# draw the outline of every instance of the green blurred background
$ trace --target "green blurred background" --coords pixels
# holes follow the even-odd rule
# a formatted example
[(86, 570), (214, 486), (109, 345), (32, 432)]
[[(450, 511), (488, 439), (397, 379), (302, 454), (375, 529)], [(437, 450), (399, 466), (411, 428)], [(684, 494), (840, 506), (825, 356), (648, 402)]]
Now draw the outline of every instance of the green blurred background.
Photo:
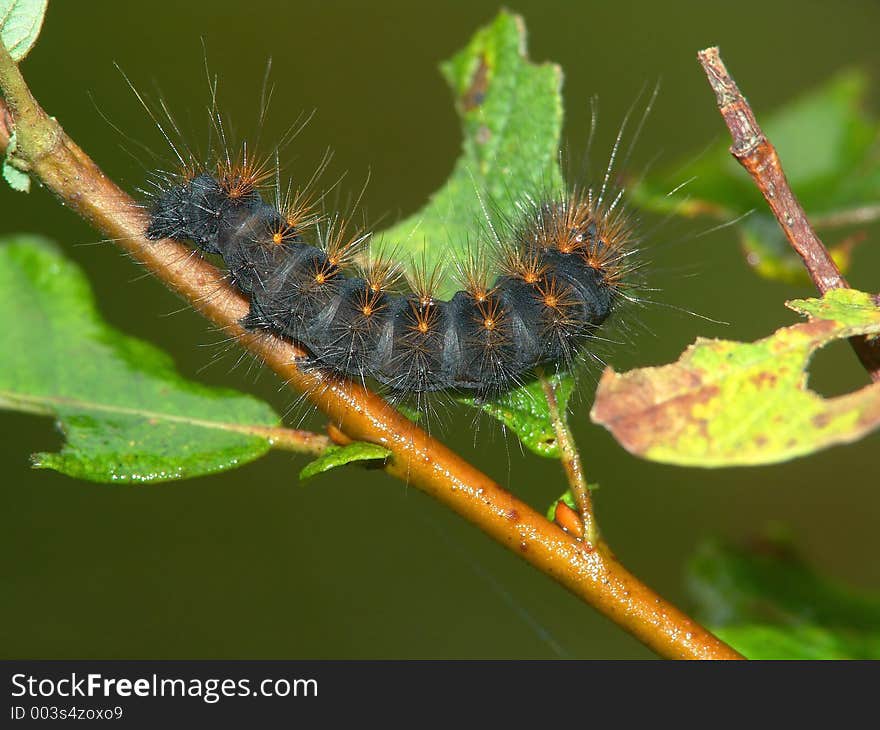
[[(638, 642), (418, 491), (374, 473), (349, 467), (300, 486), (295, 477), (304, 460), (281, 452), (227, 474), (165, 485), (124, 487), (79, 483), (53, 472), (29, 470), (27, 454), (61, 443), (49, 419), (0, 412), (3, 457), (0, 652), (4, 657), (524, 657), (634, 658), (652, 656)], [(491, 2), (222, 2), (52, 2), (42, 37), (22, 67), (39, 100), (110, 175), (132, 191), (144, 181), (141, 167), (122, 147), (137, 148), (101, 119), (106, 116), (132, 138), (166, 155), (159, 137), (112, 64), (115, 60), (141, 89), (161, 92), (197, 142), (205, 139), (207, 90), (200, 37), (206, 40), (211, 68), (221, 76), (221, 107), (243, 132), (254, 128), (264, 64), (271, 55), (276, 91), (267, 135), (280, 132), (300, 111), (318, 111), (287, 153), (288, 169), (310, 172), (328, 145), (336, 152), (329, 175), (350, 171), (340, 187), (349, 195), (373, 172), (364, 200), (371, 217), (387, 223), (417, 209), (449, 172), (459, 145), (458, 122), (437, 64), (459, 49), (499, 8)], [(565, 71), (566, 141), (575, 155), (588, 135), (589, 96), (598, 95), (602, 110), (595, 150), (608, 151), (620, 120), (643, 86), (662, 80), (661, 92), (631, 166), (668, 165), (726, 134), (694, 54), (716, 43), (760, 116), (847, 65), (858, 64), (880, 79), (876, 42), (880, 5), (864, 2), (740, 2), (731, 7), (705, 3), (517, 1), (511, 4), (527, 20), (531, 58), (559, 62)], [(657, 465), (632, 458), (586, 417), (594, 384), (585, 381), (572, 418), (591, 480), (602, 484), (596, 498), (602, 529), (624, 563), (659, 592), (686, 606), (682, 566), (702, 537), (716, 533), (744, 539), (770, 522), (784, 522), (818, 568), (858, 587), (880, 588), (876, 436), (777, 467), (707, 471)], [(752, 340), (796, 319), (781, 302), (813, 291), (758, 279), (745, 265), (732, 228), (699, 237), (713, 221), (649, 221), (653, 281), (665, 302), (732, 324), (723, 327), (661, 306), (642, 311), (636, 345), (609, 354), (616, 369), (671, 361), (698, 335)], [(1, 232), (34, 231), (54, 238), (86, 270), (108, 322), (169, 351), (187, 376), (255, 393), (285, 412), (295, 400), (269, 373), (222, 352), (219, 334), (40, 189), (25, 197), (0, 189)], [(521, 453), (518, 444), (485, 421), (475, 441), (470, 411), (450, 413), (442, 439), (542, 511), (564, 488), (559, 464)], [(823, 392), (840, 392), (863, 383), (864, 375), (844, 343), (818, 356), (811, 380)], [(880, 251), (873, 228), (849, 277), (854, 286), (877, 291)]]

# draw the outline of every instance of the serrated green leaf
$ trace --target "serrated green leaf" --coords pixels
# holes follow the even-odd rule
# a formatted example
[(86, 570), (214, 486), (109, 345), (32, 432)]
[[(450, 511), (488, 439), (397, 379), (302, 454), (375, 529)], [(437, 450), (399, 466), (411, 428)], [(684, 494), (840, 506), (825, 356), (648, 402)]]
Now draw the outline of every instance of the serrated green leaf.
[(880, 659), (880, 596), (861, 594), (818, 575), (796, 552), (790, 541), (779, 536), (768, 535), (746, 548), (715, 540), (702, 545), (688, 567), (688, 586), (697, 603), (698, 617), (720, 637), (752, 659)]
[(49, 0), (0, 0), (0, 39), (16, 63), (26, 56), (35, 43), (42, 26)]
[(627, 450), (644, 458), (667, 463), (711, 467), (773, 463), (808, 454), (831, 445), (855, 441), (880, 426), (880, 382), (849, 394), (827, 399), (806, 388), (806, 368), (815, 350), (834, 340), (855, 335), (880, 333), (880, 308), (870, 295), (853, 290), (831, 290), (821, 299), (790, 301), (789, 307), (810, 316), (810, 321), (782, 328), (769, 337), (753, 343), (699, 339), (672, 365), (634, 370), (621, 375), (608, 368), (600, 381), (591, 415), (594, 422), (604, 425)]
[(10, 135), (2, 165), (2, 175), (4, 179), (15, 191), (28, 193), (30, 189), (30, 176), (13, 165), (11, 160), (17, 146), (17, 141), (15, 131)]
[(2, 176), (7, 183), (14, 191), (26, 193), (30, 191), (30, 176), (26, 173), (20, 170), (9, 163), (7, 158), (2, 161)]
[[(442, 71), (452, 91), (462, 123), (463, 139), (462, 152), (446, 184), (432, 196), (425, 208), (381, 234), (403, 260), (408, 258), (428, 271), (466, 254), (468, 245), (473, 243), (474, 230), (485, 226), (487, 212), (495, 220), (516, 219), (518, 201), (539, 191), (557, 191), (561, 186), (558, 152), (562, 120), (561, 71), (555, 64), (533, 64), (527, 59), (525, 27), (520, 17), (502, 10), (492, 23), (477, 32), (466, 47), (442, 65)], [(460, 402), (482, 409), (514, 431), (528, 448), (542, 456), (557, 457), (556, 438), (540, 383), (536, 382), (515, 390), (488, 404), (463, 397)], [(437, 296), (448, 297), (461, 287), (449, 276), (450, 266), (442, 269), (447, 276), (439, 282)], [(560, 378), (560, 407), (564, 409), (572, 389), (572, 379)]]
[[(442, 65), (443, 75), (451, 87), (462, 123), (463, 139), (462, 153), (445, 185), (435, 193), (423, 209), (384, 232), (381, 239), (392, 244), (397, 255), (425, 264), (429, 272), (436, 265), (447, 264), (454, 255), (464, 255), (475, 228), (484, 218), (484, 204), (501, 217), (516, 215), (515, 204), (526, 194), (534, 195), (537, 190), (558, 189), (561, 181), (557, 157), (562, 120), (561, 69), (555, 64), (536, 65), (527, 60), (525, 28), (521, 17), (502, 10), (493, 22), (476, 33), (467, 47)], [(445, 299), (458, 288), (451, 278), (444, 278), (437, 293)]]
[[(880, 202), (880, 123), (864, 114), (864, 102), (869, 80), (860, 70), (848, 70), (837, 75), (821, 87), (788, 104), (774, 114), (764, 115), (758, 110), (758, 118), (767, 137), (776, 147), (792, 188), (817, 228)], [(737, 226), (746, 258), (761, 276), (778, 280), (802, 282), (807, 278), (800, 260), (787, 243), (756, 186), (729, 153), (729, 142), (723, 140), (692, 162), (680, 165), (639, 182), (632, 189), (632, 200), (638, 205), (656, 211), (684, 216), (709, 215), (723, 221), (733, 220), (755, 210)], [(848, 245), (829, 241), (829, 247), (838, 262), (845, 267), (849, 262)], [(667, 194), (684, 181), (690, 181), (674, 194)]]
[(35, 466), (55, 469), (71, 476), (101, 482), (154, 482), (198, 476), (228, 469), (258, 458), (271, 447), (270, 441), (258, 433), (262, 427), (277, 427), (279, 419), (268, 405), (247, 395), (224, 389), (209, 388), (181, 379), (168, 356), (151, 345), (122, 334), (100, 321), (88, 283), (80, 270), (45, 239), (23, 235), (0, 240), (0, 407), (56, 416), (67, 441), (60, 452), (35, 454)]
[(347, 445), (330, 447), (318, 458), (306, 465), (299, 473), (300, 480), (304, 481), (319, 474), (353, 462), (372, 461), (384, 461), (392, 453), (387, 449), (378, 445), (366, 442), (354, 442)]
[[(549, 458), (560, 458), (560, 453), (556, 434), (541, 381), (538, 380), (508, 392), (496, 399), (488, 402), (478, 402), (469, 397), (459, 399), (465, 404), (479, 408), (501, 422), (515, 433), (523, 444), (534, 453)], [(574, 378), (570, 375), (554, 375), (549, 379), (556, 391), (557, 404), (560, 412), (565, 412), (574, 387)]]

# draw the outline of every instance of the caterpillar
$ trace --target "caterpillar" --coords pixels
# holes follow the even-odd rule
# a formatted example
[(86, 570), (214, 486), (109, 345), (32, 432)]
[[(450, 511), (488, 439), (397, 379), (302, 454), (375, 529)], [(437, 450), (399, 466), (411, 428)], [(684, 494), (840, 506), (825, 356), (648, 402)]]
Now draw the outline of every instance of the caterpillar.
[(220, 256), (234, 285), (251, 300), (245, 328), (268, 330), (299, 343), (308, 353), (304, 366), (322, 368), (344, 377), (376, 382), (395, 396), (452, 390), (488, 400), (523, 383), (539, 368), (567, 370), (616, 307), (625, 281), (632, 237), (627, 218), (585, 189), (530, 203), (498, 242), (498, 277), (490, 284), (481, 258), (472, 257), (457, 266), (461, 287), (448, 301), (436, 298), (433, 272), (416, 276), (408, 292), (396, 289), (401, 269), (386, 255), (363, 255), (371, 236), (358, 232), (351, 235), (340, 217), (321, 218), (305, 193), (288, 194), (274, 204), (264, 201), (260, 187), (267, 177), (266, 166), (248, 161), (246, 151), (240, 163), (224, 158), (214, 167), (193, 168), (157, 194), (150, 210), (147, 238), (192, 241), (201, 252)]
[(277, 197), (275, 204), (264, 201), (260, 186), (271, 174), (266, 165), (248, 160), (246, 147), (238, 163), (225, 156), (215, 165), (194, 166), (160, 189), (150, 208), (147, 238), (192, 241), (198, 250), (221, 257), (233, 284), (250, 299), (250, 311), (243, 324), (246, 328), (268, 330), (299, 343), (309, 355), (302, 365), (321, 368), (347, 378), (376, 382), (396, 396), (453, 390), (487, 400), (522, 384), (539, 368), (568, 370), (620, 301), (633, 237), (627, 217), (585, 188), (522, 205), (521, 217), (497, 238), (499, 274), (491, 284), (481, 256), (457, 264), (461, 288), (445, 301), (435, 296), (435, 271), (415, 276), (408, 291), (399, 291), (400, 269), (387, 254), (369, 255), (369, 234), (349, 233), (342, 217), (317, 215), (313, 199), (302, 191)]

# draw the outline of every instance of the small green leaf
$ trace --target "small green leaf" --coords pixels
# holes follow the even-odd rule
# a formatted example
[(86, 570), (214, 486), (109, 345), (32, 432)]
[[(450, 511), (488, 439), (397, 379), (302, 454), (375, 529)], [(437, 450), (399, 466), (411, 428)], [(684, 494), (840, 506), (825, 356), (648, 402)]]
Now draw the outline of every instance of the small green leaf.
[[(880, 198), (880, 124), (863, 111), (868, 82), (866, 75), (858, 70), (848, 70), (837, 75), (821, 87), (790, 103), (767, 118), (758, 110), (758, 118), (767, 137), (776, 147), (790, 184), (817, 229), (851, 216), (857, 211), (876, 207)], [(746, 258), (761, 276), (786, 281), (806, 282), (803, 264), (787, 243), (756, 186), (730, 154), (729, 141), (723, 140), (692, 162), (677, 166), (635, 184), (631, 194), (635, 203), (651, 210), (683, 216), (709, 215), (723, 221), (733, 220), (754, 211), (737, 226)], [(845, 267), (849, 260), (848, 244), (831, 241), (828, 246), (837, 261)]]
[(9, 163), (7, 158), (2, 161), (2, 176), (9, 186), (15, 191), (27, 193), (30, 189), (30, 176), (26, 173), (20, 170)]
[(555, 520), (556, 511), (558, 503), (561, 502), (576, 512), (579, 510), (575, 499), (571, 492), (567, 490), (558, 498), (551, 502), (545, 514), (548, 520), (553, 521)]
[(30, 177), (23, 171), (14, 166), (11, 160), (17, 146), (16, 134), (13, 132), (10, 137), (2, 164), (2, 173), (3, 177), (10, 186), (18, 192), (29, 192), (30, 188)]
[(48, 0), (0, 0), (0, 38), (13, 59), (17, 62), (24, 58), (33, 46), (40, 32), (48, 4)]
[[(477, 402), (472, 398), (461, 398), (461, 402), (477, 407), (498, 420), (513, 431), (524, 445), (536, 454), (550, 458), (559, 458), (560, 454), (556, 434), (541, 381), (537, 380), (524, 386), (514, 389), (494, 400), (487, 402)], [(555, 389), (559, 411), (564, 414), (574, 388), (574, 378), (570, 375), (555, 375), (549, 378)]]
[(32, 236), (16, 236), (0, 242), (0, 407), (55, 416), (67, 441), (59, 453), (40, 453), (33, 457), (35, 466), (54, 469), (71, 476), (101, 482), (156, 482), (197, 476), (229, 469), (255, 459), (272, 447), (260, 430), (278, 425), (278, 417), (268, 405), (247, 395), (224, 389), (209, 388), (181, 379), (168, 356), (147, 343), (128, 337), (104, 324), (97, 313), (89, 286), (81, 271), (46, 240)]
[(672, 365), (634, 370), (621, 375), (607, 368), (600, 382), (591, 416), (594, 422), (604, 425), (627, 450), (644, 458), (668, 463), (711, 467), (773, 463), (808, 454), (831, 445), (855, 441), (880, 426), (880, 383), (870, 385), (850, 394), (827, 399), (806, 388), (806, 367), (814, 351), (833, 340), (855, 335), (880, 333), (880, 308), (870, 295), (853, 290), (832, 290), (821, 299), (790, 301), (789, 307), (810, 316), (810, 321), (783, 328), (768, 337), (753, 343), (699, 339)]
[[(434, 194), (423, 209), (384, 232), (381, 237), (392, 245), (397, 254), (425, 264), (428, 270), (466, 252), (476, 226), (485, 221), (484, 204), (500, 218), (516, 216), (516, 202), (541, 190), (558, 190), (561, 182), (557, 157), (562, 120), (561, 69), (555, 64), (536, 65), (527, 60), (525, 27), (521, 17), (502, 10), (493, 22), (476, 33), (466, 48), (442, 65), (442, 72), (452, 90), (463, 127), (462, 153), (445, 185)], [(459, 287), (448, 277), (441, 284), (438, 294), (446, 299)]]
[[(550, 504), (545, 514), (550, 521), (554, 521), (557, 504), (561, 502), (576, 512), (579, 512), (579, 508), (575, 499), (570, 490), (567, 490)], [(600, 484), (588, 484), (587, 487), (590, 492), (594, 492), (600, 488)]]
[(688, 570), (688, 587), (697, 602), (698, 618), (723, 639), (752, 659), (880, 659), (880, 596), (861, 594), (818, 575), (797, 553), (789, 540), (780, 536), (768, 535), (746, 548), (715, 540), (704, 544), (691, 561)]
[(338, 446), (330, 447), (318, 458), (307, 464), (299, 474), (300, 480), (304, 481), (319, 474), (349, 463), (363, 461), (384, 461), (392, 453), (387, 449), (378, 445), (366, 442), (354, 442), (345, 446)]

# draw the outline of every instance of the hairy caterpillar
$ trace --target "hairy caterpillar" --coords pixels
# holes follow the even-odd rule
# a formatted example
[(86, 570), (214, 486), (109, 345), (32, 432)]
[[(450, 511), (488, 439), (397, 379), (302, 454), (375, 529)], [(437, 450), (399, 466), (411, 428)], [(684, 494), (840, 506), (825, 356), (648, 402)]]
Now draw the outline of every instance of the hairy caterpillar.
[(408, 293), (395, 289), (400, 269), (385, 255), (369, 257), (355, 268), (355, 260), (370, 236), (348, 232), (340, 217), (323, 219), (315, 214), (304, 192), (282, 196), (278, 204), (265, 203), (258, 189), (267, 169), (243, 156), (240, 164), (223, 157), (215, 168), (194, 168), (159, 193), (152, 206), (147, 237), (192, 241), (203, 252), (221, 256), (233, 282), (252, 301), (246, 327), (267, 329), (300, 343), (311, 355), (306, 365), (323, 368), (346, 377), (375, 381), (396, 394), (417, 394), (439, 390), (464, 391), (488, 399), (523, 383), (537, 368), (568, 369), (615, 307), (624, 283), (632, 237), (625, 217), (588, 190), (577, 190), (552, 199), (532, 202), (500, 242), (499, 274), (490, 285), (487, 267), (476, 257), (458, 265), (462, 288), (446, 301), (436, 298), (431, 274), (418, 275)]

